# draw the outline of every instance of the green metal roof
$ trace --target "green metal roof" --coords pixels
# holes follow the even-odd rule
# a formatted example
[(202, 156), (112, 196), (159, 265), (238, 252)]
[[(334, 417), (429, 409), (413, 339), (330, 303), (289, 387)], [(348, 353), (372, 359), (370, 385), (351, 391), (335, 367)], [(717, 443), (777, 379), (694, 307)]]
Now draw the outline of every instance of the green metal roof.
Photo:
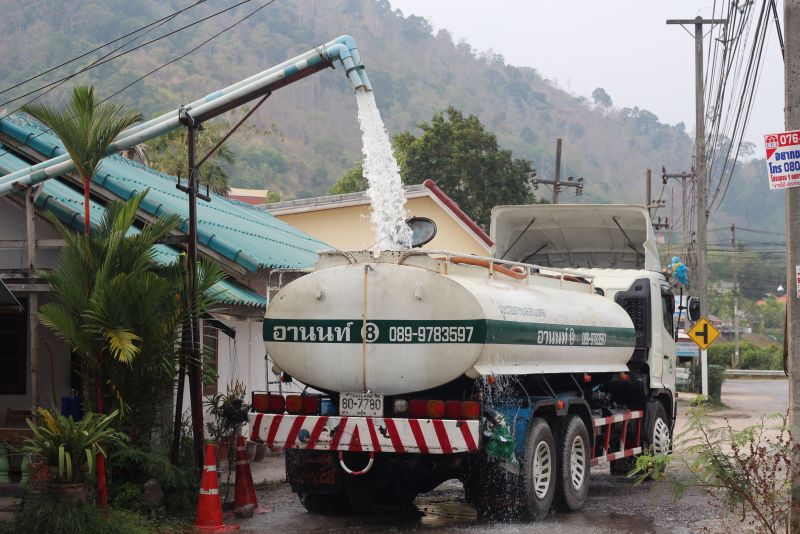
[[(332, 247), (303, 233), (261, 209), (211, 193), (212, 202), (198, 201), (198, 242), (250, 272), (276, 268), (303, 269), (312, 267), (316, 260), (318, 251)], [(185, 194), (175, 188), (176, 179), (138, 163), (119, 156), (110, 156), (103, 161), (94, 179), (97, 184), (124, 200), (149, 187), (150, 191), (141, 208), (152, 215), (177, 214), (184, 220), (183, 231), (188, 230), (188, 202)], [(0, 121), (1, 131), (47, 158), (64, 153), (63, 145), (57, 137), (47, 132), (40, 123), (19, 115), (12, 115)]]
[[(59, 218), (65, 225), (82, 232), (84, 228), (83, 209), (84, 203), (83, 194), (57, 179), (53, 179), (42, 183), (42, 188), (35, 200), (37, 206), (49, 211)], [(240, 287), (228, 279), (218, 282), (211, 290), (216, 301), (222, 304), (232, 306), (244, 306), (265, 308), (267, 303), (266, 298), (250, 290)], [(28, 164), (8, 152), (5, 146), (0, 145), (0, 171), (11, 172), (28, 166)], [(153, 258), (158, 264), (169, 265), (177, 261), (180, 253), (167, 245), (157, 244), (154, 248)], [(99, 224), (106, 212), (105, 206), (90, 200), (90, 223), (94, 228)], [(140, 231), (134, 227), (128, 231), (135, 234)]]

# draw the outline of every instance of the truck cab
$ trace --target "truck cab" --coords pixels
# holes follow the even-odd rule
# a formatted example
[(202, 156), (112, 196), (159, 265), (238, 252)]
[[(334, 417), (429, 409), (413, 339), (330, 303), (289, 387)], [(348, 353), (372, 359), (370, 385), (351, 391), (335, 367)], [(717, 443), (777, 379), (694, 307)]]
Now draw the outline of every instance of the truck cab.
[(636, 347), (628, 366), (631, 372), (631, 382), (639, 385), (647, 395), (661, 398), (668, 414), (674, 414), (676, 356), (673, 319), (674, 301), (671, 287), (662, 270), (648, 210), (640, 205), (601, 205), (540, 204), (532, 205), (497, 206), (492, 211), (490, 236), (494, 242), (492, 257), (552, 268), (570, 268), (591, 277), (597, 292), (614, 301), (627, 311), (636, 329)]

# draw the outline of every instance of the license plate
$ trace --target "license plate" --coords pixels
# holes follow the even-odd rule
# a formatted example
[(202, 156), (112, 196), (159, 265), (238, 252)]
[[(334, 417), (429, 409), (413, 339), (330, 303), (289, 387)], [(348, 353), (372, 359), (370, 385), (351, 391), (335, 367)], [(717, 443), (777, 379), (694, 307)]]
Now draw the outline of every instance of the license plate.
[(339, 414), (342, 416), (358, 416), (379, 417), (383, 417), (384, 396), (370, 393), (341, 393), (339, 401)]

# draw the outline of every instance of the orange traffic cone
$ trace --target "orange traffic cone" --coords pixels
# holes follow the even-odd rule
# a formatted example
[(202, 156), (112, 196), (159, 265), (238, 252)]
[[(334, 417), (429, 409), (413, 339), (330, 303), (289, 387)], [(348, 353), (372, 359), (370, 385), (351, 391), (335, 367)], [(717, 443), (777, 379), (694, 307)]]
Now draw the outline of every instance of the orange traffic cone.
[(216, 468), (216, 444), (207, 444), (206, 449), (195, 523), (195, 529), (202, 532), (221, 533), (239, 529), (239, 525), (224, 525), (222, 521), (222, 510)]
[(234, 505), (234, 510), (237, 516), (242, 517), (249, 517), (254, 513), (267, 513), (269, 510), (259, 506), (256, 495), (249, 463), (246, 452), (246, 443), (245, 436), (237, 436), (236, 475)]

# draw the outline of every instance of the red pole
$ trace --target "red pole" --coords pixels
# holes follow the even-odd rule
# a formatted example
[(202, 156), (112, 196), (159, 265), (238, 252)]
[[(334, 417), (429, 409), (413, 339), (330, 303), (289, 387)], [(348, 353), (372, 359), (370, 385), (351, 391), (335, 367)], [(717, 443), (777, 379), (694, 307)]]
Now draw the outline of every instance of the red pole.
[[(108, 498), (106, 480), (106, 475), (105, 456), (99, 453), (96, 457), (97, 487), (97, 503), (106, 513), (108, 510)], [(102, 374), (102, 354), (99, 350), (96, 355), (97, 370), (94, 377), (95, 383), (96, 405), (96, 410), (98, 414), (104, 414), (103, 392), (101, 380)], [(84, 234), (89, 240), (90, 236), (90, 178), (83, 178), (84, 192)], [(89, 259), (88, 255), (89, 251), (87, 246), (87, 264)]]

